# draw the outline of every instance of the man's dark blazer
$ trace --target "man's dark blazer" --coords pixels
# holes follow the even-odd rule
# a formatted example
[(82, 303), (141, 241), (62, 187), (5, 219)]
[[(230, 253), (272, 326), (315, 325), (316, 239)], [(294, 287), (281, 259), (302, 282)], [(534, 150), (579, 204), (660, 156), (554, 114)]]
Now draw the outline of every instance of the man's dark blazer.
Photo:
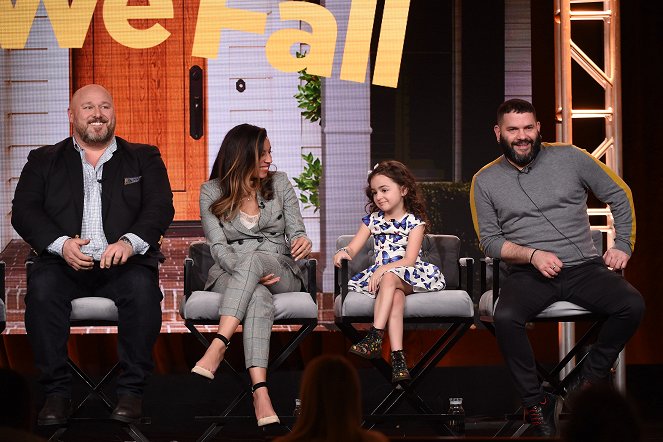
[[(174, 217), (173, 197), (165, 166), (156, 147), (148, 145), (130, 143), (116, 136), (117, 149), (103, 167), (102, 186), (102, 219), (107, 242), (114, 243), (125, 233), (134, 233), (151, 246), (146, 254), (133, 256), (129, 261), (156, 266), (162, 256), (159, 250), (162, 237)], [(21, 173), (12, 204), (12, 225), (18, 233), (33, 249), (38, 255), (47, 254), (47, 246), (61, 236), (80, 237), (82, 224), (84, 191), (82, 161), (71, 137), (54, 145), (42, 147), (31, 151), (28, 156), (28, 160)]]

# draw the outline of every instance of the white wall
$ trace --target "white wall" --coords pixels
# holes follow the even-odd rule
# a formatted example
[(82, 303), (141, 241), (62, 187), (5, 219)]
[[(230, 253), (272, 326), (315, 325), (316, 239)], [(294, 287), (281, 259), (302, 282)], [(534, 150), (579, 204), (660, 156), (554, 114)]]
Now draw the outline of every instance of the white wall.
[(42, 3), (38, 10), (25, 49), (21, 50), (0, 50), (0, 134), (0, 180), (3, 184), (0, 193), (0, 249), (4, 249), (10, 240), (18, 237), (11, 226), (11, 202), (20, 173), (30, 150), (43, 145), (55, 143), (69, 135), (69, 125), (66, 111), (69, 100), (69, 50), (59, 48)]
[(366, 179), (370, 166), (371, 130), (370, 123), (370, 89), (369, 68), (365, 83), (354, 83), (339, 79), (351, 2), (346, 0), (322, 0), (323, 5), (335, 16), (338, 26), (338, 32), (332, 78), (323, 79), (322, 98), (323, 131), (322, 136), (322, 155), (323, 175), (321, 190), (324, 200), (321, 217), (321, 258), (317, 267), (323, 271), (322, 289), (327, 292), (333, 292), (334, 268), (331, 263), (336, 247), (336, 240), (340, 235), (355, 234), (365, 213), (365, 197), (363, 191), (366, 185)]

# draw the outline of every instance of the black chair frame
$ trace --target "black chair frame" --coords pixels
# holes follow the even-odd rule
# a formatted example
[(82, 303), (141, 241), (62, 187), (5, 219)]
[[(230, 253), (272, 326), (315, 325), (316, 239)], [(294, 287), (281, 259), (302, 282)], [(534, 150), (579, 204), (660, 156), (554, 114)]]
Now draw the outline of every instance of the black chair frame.
[[(423, 399), (416, 391), (417, 386), (454, 346), (476, 321), (474, 317), (420, 317), (416, 318), (404, 318), (404, 329), (417, 329), (424, 325), (426, 329), (447, 329), (420, 358), (410, 370), (411, 380), (396, 384), (392, 389), (365, 418), (364, 425), (373, 428), (376, 423), (383, 421), (387, 414), (394, 421), (405, 419), (415, 419), (420, 416), (427, 422), (433, 414), (435, 423), (445, 422), (458, 417), (445, 414), (436, 413)], [(359, 342), (363, 337), (359, 330), (354, 324), (369, 324), (373, 322), (373, 316), (344, 316), (335, 318), (335, 324), (353, 344)], [(335, 297), (341, 295), (343, 303), (348, 293), (349, 269), (347, 260), (342, 260), (341, 269), (336, 268), (334, 276)], [(471, 297), (473, 292), (473, 270), (474, 260), (470, 258), (461, 258), (458, 262), (458, 270), (460, 276), (462, 267), (466, 267), (466, 291)], [(386, 381), (391, 383), (392, 365), (382, 357), (369, 360)], [(394, 408), (400, 404), (405, 399), (420, 415), (403, 415), (390, 413)], [(448, 435), (455, 435), (445, 424), (442, 433)]]
[[(104, 389), (116, 376), (119, 370), (119, 361), (114, 364), (102, 377), (99, 381), (95, 381), (86, 373), (68, 356), (67, 363), (74, 375), (86, 385), (88, 390), (86, 396), (81, 400), (74, 403), (67, 423), (61, 426), (50, 436), (49, 441), (61, 441), (60, 437), (68, 430), (70, 424), (78, 422), (84, 423), (97, 422), (106, 422), (117, 423), (135, 442), (148, 442), (149, 440), (138, 428), (135, 423), (124, 423), (114, 420), (109, 417), (81, 417), (77, 416), (81, 411), (86, 403), (92, 398), (96, 396), (103, 402), (104, 408), (110, 412), (115, 408), (116, 403), (105, 394)], [(117, 321), (86, 319), (84, 320), (70, 320), (70, 327), (86, 327), (97, 326), (101, 327), (112, 326), (117, 326)], [(26, 262), (26, 274), (29, 278), (30, 271), (33, 263), (29, 258)], [(150, 424), (152, 420), (148, 417), (142, 417), (138, 423), (143, 424)]]
[[(211, 440), (230, 422), (255, 422), (255, 418), (250, 416), (233, 415), (232, 413), (245, 398), (251, 398), (251, 389), (245, 378), (224, 358), (222, 365), (225, 371), (229, 372), (242, 388), (241, 392), (237, 394), (220, 414), (215, 416), (195, 416), (196, 420), (210, 422), (209, 426), (198, 440), (199, 442)], [(299, 327), (292, 338), (271, 358), (268, 367), (268, 374), (278, 369), (290, 355), (309, 334), (313, 332), (318, 323), (317, 319), (289, 319), (275, 320), (273, 325), (294, 325)], [(196, 326), (210, 326), (218, 325), (218, 321), (185, 319), (185, 326), (204, 347), (208, 348), (211, 342)], [(193, 258), (187, 257), (184, 261), (184, 289), (185, 301), (195, 290), (203, 290), (193, 279), (192, 275), (195, 264)], [(316, 271), (318, 262), (314, 259), (309, 259), (306, 263), (308, 277), (307, 282), (308, 293), (316, 304), (317, 294)], [(283, 425), (291, 421), (287, 417), (279, 417)]]
[[(587, 322), (591, 324), (582, 336), (556, 365), (549, 369), (538, 361), (536, 361), (537, 376), (547, 392), (564, 397), (567, 393), (567, 387), (579, 374), (589, 352), (589, 345), (597, 336), (606, 318), (592, 313), (579, 315), (561, 316), (550, 318), (535, 318), (530, 321), (536, 323), (557, 322)], [(500, 266), (501, 260), (497, 258), (481, 258), (481, 285), (480, 289), (481, 295), (487, 291), (488, 267), (492, 269), (493, 312), (499, 296), (493, 295), (500, 292)], [(513, 434), (512, 430), (516, 423), (523, 419), (523, 408), (521, 405), (515, 412), (505, 415), (506, 422), (494, 436), (498, 437)], [(494, 337), (496, 333), (493, 317), (482, 315), (478, 319)], [(576, 365), (561, 379), (561, 373), (570, 361), (576, 358)], [(521, 427), (514, 435), (518, 435), (525, 429)], [(567, 418), (564, 413), (561, 418)]]

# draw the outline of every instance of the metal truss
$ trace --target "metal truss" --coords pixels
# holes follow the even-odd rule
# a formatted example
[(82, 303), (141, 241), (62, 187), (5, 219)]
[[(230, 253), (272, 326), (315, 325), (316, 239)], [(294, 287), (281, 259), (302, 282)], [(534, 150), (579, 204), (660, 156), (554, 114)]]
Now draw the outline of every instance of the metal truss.
[[(558, 142), (573, 143), (573, 120), (581, 118), (600, 118), (604, 120), (605, 137), (591, 153), (595, 157), (604, 161), (618, 176), (622, 176), (621, 80), (619, 13), (619, 0), (555, 0), (555, 79), (556, 101), (556, 138)], [(600, 109), (577, 109), (573, 107), (572, 92), (572, 59), (604, 90), (604, 107)], [(572, 26), (575, 21), (598, 21), (603, 23), (603, 66), (600, 66), (581, 49), (581, 42), (572, 41)], [(608, 207), (588, 209), (589, 218), (604, 217), (606, 223), (592, 226), (591, 228), (607, 232), (607, 244), (610, 248), (614, 243), (614, 232), (613, 219)], [(575, 331), (572, 323), (560, 324), (559, 337), (560, 354), (565, 354), (575, 340)], [(616, 365), (616, 383), (619, 389), (624, 390), (625, 383), (624, 355), (622, 351)]]

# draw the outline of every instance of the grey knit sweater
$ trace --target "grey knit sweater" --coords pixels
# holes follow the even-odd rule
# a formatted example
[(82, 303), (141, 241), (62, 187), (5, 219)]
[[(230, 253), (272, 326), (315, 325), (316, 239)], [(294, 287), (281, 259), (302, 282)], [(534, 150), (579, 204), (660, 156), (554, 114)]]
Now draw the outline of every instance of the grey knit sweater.
[(565, 266), (577, 265), (598, 255), (592, 241), (586, 203), (588, 189), (600, 200), (609, 205), (613, 216), (616, 233), (615, 247), (631, 255), (635, 242), (635, 214), (631, 191), (622, 179), (601, 162), (584, 150), (571, 145), (554, 143), (542, 143), (541, 151), (534, 161), (521, 172), (502, 156), (482, 168), (473, 178), (470, 195), (470, 201), (474, 225), (482, 249), (487, 256), (500, 257), (503, 244), (506, 240), (521, 246), (530, 247), (555, 253)]

